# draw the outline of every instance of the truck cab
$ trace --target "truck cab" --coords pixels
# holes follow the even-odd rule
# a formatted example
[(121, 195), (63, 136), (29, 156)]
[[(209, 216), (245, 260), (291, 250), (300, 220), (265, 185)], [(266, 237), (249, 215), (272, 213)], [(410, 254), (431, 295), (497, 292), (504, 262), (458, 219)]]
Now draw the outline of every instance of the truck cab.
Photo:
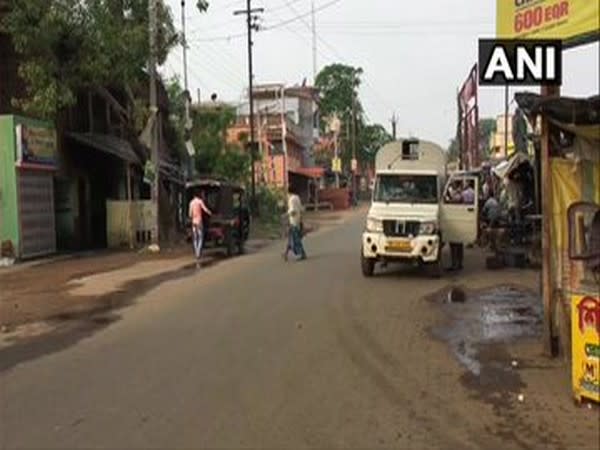
[[(436, 277), (442, 274), (442, 250), (445, 242), (473, 243), (477, 238), (478, 196), (478, 180), (476, 176), (461, 174), (446, 179), (446, 153), (442, 148), (431, 142), (414, 139), (405, 139), (388, 144), (380, 149), (376, 157), (376, 175), (371, 204), (362, 237), (361, 266), (364, 276), (372, 276), (377, 263), (400, 262), (416, 263), (428, 270)], [(472, 187), (474, 195), (473, 203), (464, 204), (455, 191), (460, 192)]]

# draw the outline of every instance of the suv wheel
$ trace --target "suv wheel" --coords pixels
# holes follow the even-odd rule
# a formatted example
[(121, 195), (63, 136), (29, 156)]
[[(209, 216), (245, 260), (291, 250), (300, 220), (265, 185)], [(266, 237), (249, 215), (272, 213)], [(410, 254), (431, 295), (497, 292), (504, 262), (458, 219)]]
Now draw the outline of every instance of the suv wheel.
[(371, 258), (366, 258), (361, 252), (361, 267), (363, 276), (368, 277), (372, 277), (374, 273), (375, 264), (375, 260)]

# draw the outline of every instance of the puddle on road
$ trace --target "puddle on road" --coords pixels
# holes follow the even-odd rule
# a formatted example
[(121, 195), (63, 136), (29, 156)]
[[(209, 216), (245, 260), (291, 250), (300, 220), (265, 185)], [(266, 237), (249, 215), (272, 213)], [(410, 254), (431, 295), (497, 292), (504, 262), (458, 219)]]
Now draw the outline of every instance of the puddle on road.
[[(464, 296), (454, 294), (452, 289), (447, 290), (442, 294), (438, 296), (433, 300), (441, 303), (447, 319), (443, 324), (433, 329), (433, 334), (440, 339), (448, 343), (457, 359), (474, 375), (480, 375), (482, 368), (482, 363), (479, 356), (481, 345), (508, 342), (520, 338), (540, 336), (542, 329), (542, 310), (541, 299), (529, 291), (511, 286), (500, 286), (480, 291), (472, 292), (465, 292)], [(461, 302), (447, 302), (452, 298), (461, 298)]]
[[(455, 357), (466, 369), (460, 380), (465, 387), (473, 391), (474, 395), (492, 406), (495, 412), (500, 415), (513, 407), (515, 398), (525, 387), (519, 372), (519, 363), (514, 365), (506, 344), (519, 339), (541, 336), (542, 330), (542, 305), (541, 298), (530, 291), (512, 286), (499, 286), (488, 289), (472, 292), (456, 288), (450, 288), (430, 299), (440, 304), (447, 320), (432, 330), (434, 336), (447, 343)], [(460, 299), (452, 303), (453, 299)]]

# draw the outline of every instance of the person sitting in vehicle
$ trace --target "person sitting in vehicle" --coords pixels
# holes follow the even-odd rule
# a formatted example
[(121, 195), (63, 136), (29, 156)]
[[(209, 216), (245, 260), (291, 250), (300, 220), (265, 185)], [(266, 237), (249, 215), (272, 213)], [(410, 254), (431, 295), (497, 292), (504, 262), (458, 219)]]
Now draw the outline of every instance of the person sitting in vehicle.
[(465, 204), (471, 205), (475, 203), (475, 194), (474, 185), (473, 181), (469, 181), (466, 186), (466, 188), (462, 191), (461, 196), (462, 203)]
[(455, 180), (448, 188), (445, 199), (447, 203), (462, 203), (462, 197), (461, 193), (462, 189), (462, 182), (459, 180)]

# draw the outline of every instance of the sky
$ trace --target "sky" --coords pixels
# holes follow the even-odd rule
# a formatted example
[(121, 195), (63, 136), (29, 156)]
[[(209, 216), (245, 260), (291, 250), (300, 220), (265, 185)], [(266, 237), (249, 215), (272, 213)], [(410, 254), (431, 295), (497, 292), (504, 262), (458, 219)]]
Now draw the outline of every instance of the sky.
[[(317, 70), (331, 63), (342, 63), (360, 67), (364, 70), (360, 98), (370, 123), (379, 123), (391, 130), (390, 118), (396, 113), (399, 136), (414, 136), (446, 145), (456, 130), (456, 94), (477, 58), (477, 40), (484, 37), (493, 38), (495, 34), (496, 0), (314, 0), (316, 15), (317, 47)], [(207, 101), (213, 92), (222, 100), (237, 103), (242, 100), (248, 80), (245, 16), (233, 16), (235, 10), (245, 8), (246, 0), (210, 0), (209, 10), (201, 15), (195, 8), (196, 0), (187, 0), (185, 9), (188, 46), (189, 89), (195, 99), (199, 88), (202, 101)], [(253, 0), (252, 8), (264, 8), (259, 22), (263, 29), (254, 35), (254, 67), (255, 83), (283, 82), (289, 85), (300, 84), (306, 78), (309, 84), (313, 77), (313, 58), (311, 30), (311, 0)], [(564, 51), (562, 95), (587, 96), (600, 94), (599, 44), (595, 43)], [(504, 112), (504, 88), (480, 87), (480, 117), (494, 117)], [(173, 50), (161, 71), (167, 77), (177, 74), (183, 79), (182, 48)], [(178, 29), (181, 22), (181, 0), (163, 0), (170, 6)], [(511, 88), (511, 92), (520, 91), (525, 88)]]

